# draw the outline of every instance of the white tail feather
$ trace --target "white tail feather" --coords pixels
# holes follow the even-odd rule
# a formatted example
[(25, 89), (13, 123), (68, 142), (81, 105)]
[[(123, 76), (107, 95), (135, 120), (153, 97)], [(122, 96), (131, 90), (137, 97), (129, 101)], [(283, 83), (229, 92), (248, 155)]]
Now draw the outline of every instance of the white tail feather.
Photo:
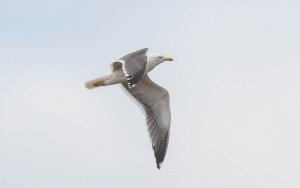
[(104, 76), (90, 81), (88, 81), (85, 83), (85, 87), (88, 89), (92, 89), (97, 87), (104, 86), (106, 85), (105, 80), (106, 82), (107, 76)]

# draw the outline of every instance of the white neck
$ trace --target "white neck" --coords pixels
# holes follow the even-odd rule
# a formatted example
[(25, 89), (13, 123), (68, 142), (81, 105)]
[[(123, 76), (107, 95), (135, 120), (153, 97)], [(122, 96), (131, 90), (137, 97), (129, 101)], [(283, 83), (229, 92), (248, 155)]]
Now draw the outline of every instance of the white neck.
[(147, 63), (146, 70), (147, 73), (151, 71), (158, 65), (163, 62), (162, 60), (157, 58), (154, 56), (148, 55), (147, 59)]

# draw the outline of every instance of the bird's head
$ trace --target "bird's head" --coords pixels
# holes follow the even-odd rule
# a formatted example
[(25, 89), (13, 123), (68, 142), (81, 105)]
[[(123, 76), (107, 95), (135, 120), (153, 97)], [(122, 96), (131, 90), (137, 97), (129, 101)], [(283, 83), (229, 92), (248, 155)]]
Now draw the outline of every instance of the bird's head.
[(166, 61), (173, 61), (173, 59), (169, 57), (166, 57), (162, 55), (158, 54), (148, 54), (147, 57), (147, 63), (151, 68), (152, 69), (159, 64)]

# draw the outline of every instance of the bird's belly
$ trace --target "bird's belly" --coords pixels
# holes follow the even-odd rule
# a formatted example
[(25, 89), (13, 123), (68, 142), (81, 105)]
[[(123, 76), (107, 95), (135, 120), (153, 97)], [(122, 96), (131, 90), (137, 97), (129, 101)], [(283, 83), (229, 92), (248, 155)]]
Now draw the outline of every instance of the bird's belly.
[(106, 81), (106, 85), (110, 85), (122, 83), (127, 83), (127, 80), (125, 74), (121, 71), (115, 71), (113, 72), (112, 72), (108, 79)]

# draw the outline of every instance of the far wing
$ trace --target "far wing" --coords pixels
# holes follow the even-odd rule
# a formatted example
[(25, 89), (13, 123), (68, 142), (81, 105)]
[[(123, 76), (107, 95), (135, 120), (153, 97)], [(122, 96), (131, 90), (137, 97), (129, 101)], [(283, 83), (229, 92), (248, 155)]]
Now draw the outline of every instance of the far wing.
[(124, 73), (127, 78), (128, 83), (128, 87), (131, 88), (135, 86), (143, 76), (145, 72), (147, 63), (147, 60), (146, 53), (148, 49), (146, 48), (131, 53), (121, 58), (115, 62), (111, 64), (112, 69), (114, 70), (121, 67), (120, 64), (122, 64), (122, 69)]

